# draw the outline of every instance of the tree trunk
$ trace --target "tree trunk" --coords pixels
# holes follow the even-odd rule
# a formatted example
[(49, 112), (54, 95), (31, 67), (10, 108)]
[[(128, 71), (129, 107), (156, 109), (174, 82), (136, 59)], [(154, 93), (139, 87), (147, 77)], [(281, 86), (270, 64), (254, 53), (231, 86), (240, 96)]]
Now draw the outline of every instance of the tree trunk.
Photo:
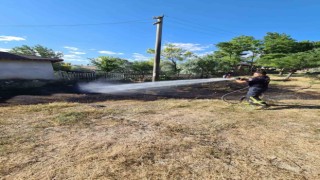
[(253, 63), (255, 55), (253, 52), (252, 58), (250, 64), (250, 72), (252, 75), (253, 71), (253, 65), (254, 61)]
[(281, 69), (279, 73), (279, 76), (282, 76), (283, 74), (284, 69)]
[(172, 61), (174, 70), (174, 73), (177, 74), (178, 73), (177, 64), (176, 62)]
[(289, 80), (289, 79), (295, 71), (290, 71), (288, 75), (283, 79), (285, 80)]

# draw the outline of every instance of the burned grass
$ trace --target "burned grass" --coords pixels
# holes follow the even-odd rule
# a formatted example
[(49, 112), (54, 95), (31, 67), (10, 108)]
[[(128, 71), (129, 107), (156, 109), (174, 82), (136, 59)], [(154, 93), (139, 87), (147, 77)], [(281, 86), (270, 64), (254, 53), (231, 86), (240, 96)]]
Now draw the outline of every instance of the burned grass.
[[(320, 127), (319, 119), (320, 115), (319, 84), (314, 82), (308, 89), (298, 89), (309, 85), (310, 79), (294, 78), (298, 81), (291, 81), (280, 84), (272, 84), (272, 89), (267, 95), (275, 99), (276, 105), (267, 110), (255, 110), (239, 104), (234, 105), (225, 103), (221, 100), (209, 98), (197, 99), (161, 99), (149, 101), (134, 100), (104, 100), (87, 103), (65, 102), (46, 103), (34, 105), (11, 105), (0, 108), (0, 176), (4, 179), (320, 179), (320, 135), (319, 131)], [(204, 92), (208, 89), (219, 94), (225, 87), (220, 87), (207, 85), (184, 91)], [(286, 92), (287, 99), (283, 96), (276, 98), (282, 92)], [(231, 85), (226, 90), (231, 91), (236, 88)]]

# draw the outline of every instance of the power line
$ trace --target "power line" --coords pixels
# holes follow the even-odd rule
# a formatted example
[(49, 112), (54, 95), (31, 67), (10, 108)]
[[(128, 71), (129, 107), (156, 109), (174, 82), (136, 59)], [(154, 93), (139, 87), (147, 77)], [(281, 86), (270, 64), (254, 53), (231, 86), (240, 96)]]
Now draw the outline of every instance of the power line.
[(168, 21), (168, 23), (173, 23), (171, 24), (179, 26), (182, 28), (180, 29), (185, 29), (190, 30), (196, 32), (204, 33), (209, 35), (213, 35), (213, 31), (206, 30), (198, 28), (191, 26), (188, 25), (183, 23), (177, 22), (172, 22)]
[(234, 34), (239, 34), (231, 31), (216, 27), (212, 26), (208, 26), (208, 25), (206, 26), (198, 24), (195, 23), (195, 22), (188, 20), (186, 20), (170, 16), (173, 19), (177, 21), (179, 21), (186, 24), (201, 28), (205, 28), (205, 27), (214, 29), (218, 31), (229, 33)]
[(211, 29), (208, 31), (213, 31), (214, 28), (214, 31), (218, 31), (220, 32), (232, 34), (239, 35), (239, 33), (234, 32), (220, 28), (212, 26), (207, 26), (209, 25), (203, 26), (205, 25), (196, 24), (196, 23), (189, 20), (186, 20), (179, 18), (171, 16), (169, 16), (169, 20), (171, 17), (171, 19), (181, 23), (183, 23), (188, 26), (192, 26), (194, 27), (203, 29), (206, 28)]
[(208, 30), (205, 30), (193, 27), (190, 26), (182, 23), (176, 22), (172, 22), (168, 21), (167, 23), (169, 23), (175, 26), (179, 26), (179, 28), (185, 30), (194, 32), (198, 33), (202, 35), (206, 35), (212, 37), (216, 34), (221, 34), (221, 32), (216, 32)]
[(46, 27), (73, 27), (90, 26), (95, 26), (112, 25), (122, 24), (137, 23), (149, 23), (152, 21), (147, 21), (147, 19), (143, 19), (145, 20), (133, 20), (129, 21), (111, 22), (94, 23), (80, 24), (55, 24), (37, 25), (29, 25), (25, 24), (17, 25), (0, 25), (0, 27), (12, 27), (23, 28)]

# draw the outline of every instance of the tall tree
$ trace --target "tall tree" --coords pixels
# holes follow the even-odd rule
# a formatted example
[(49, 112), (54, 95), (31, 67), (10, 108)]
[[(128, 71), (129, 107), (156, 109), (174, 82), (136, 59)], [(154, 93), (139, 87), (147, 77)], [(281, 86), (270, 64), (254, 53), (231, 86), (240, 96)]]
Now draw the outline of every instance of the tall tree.
[(209, 75), (213, 75), (218, 71), (219, 65), (219, 60), (218, 60), (211, 54), (203, 56), (199, 57), (196, 57), (187, 61), (184, 65), (186, 70), (193, 73), (198, 74), (199, 74), (201, 78), (205, 77), (209, 77)]
[[(265, 62), (267, 65), (276, 67), (280, 68), (280, 76), (286, 70), (290, 69), (291, 72), (295, 72), (295, 69), (299, 69), (303, 67), (298, 68), (298, 67), (293, 68), (297, 62), (302, 62), (302, 59), (299, 58), (302, 54), (305, 59), (308, 53), (301, 53), (304, 52), (308, 52), (318, 47), (320, 47), (318, 42), (302, 41), (298, 42), (286, 34), (274, 33), (269, 32), (264, 38), (264, 52), (261, 58), (261, 62)], [(289, 78), (292, 73), (289, 73)], [(290, 66), (291, 63), (294, 66)]]
[[(22, 46), (15, 47), (10, 50), (9, 52), (16, 54), (22, 55), (35, 56), (39, 56), (45, 58), (61, 58), (63, 57), (63, 53), (59, 52), (55, 52), (54, 50), (41, 45), (30, 46), (26, 45), (22, 45)], [(71, 70), (71, 66), (72, 67), (70, 63), (58, 62), (52, 64), (54, 70), (56, 71), (60, 70), (62, 71)]]
[(313, 42), (309, 41), (299, 41), (301, 42), (296, 42), (294, 48), (293, 52), (303, 52), (311, 50), (315, 48), (316, 46), (317, 45)]
[(131, 68), (132, 70), (140, 73), (143, 74), (147, 72), (151, 72), (153, 69), (153, 61), (136, 61), (132, 63)]
[(234, 69), (234, 62), (230, 61), (229, 57), (228, 56), (225, 52), (221, 51), (216, 51), (212, 54), (213, 58), (213, 59), (217, 60), (219, 62), (218, 65), (218, 70), (221, 71), (225, 72)]
[(308, 68), (320, 67), (320, 49), (313, 49), (315, 50), (305, 51), (306, 52), (293, 53), (286, 56), (278, 56), (278, 58), (273, 57), (268, 59), (269, 58), (261, 58), (258, 62), (260, 65), (265, 66), (269, 66), (276, 67), (282, 69), (287, 70), (289, 73), (286, 79), (289, 79), (291, 75), (297, 71), (298, 70), (300, 70)]
[(41, 45), (30, 46), (26, 45), (22, 45), (22, 46), (12, 48), (9, 52), (22, 55), (37, 56), (43, 57), (46, 58), (61, 58), (63, 57), (63, 53), (59, 52), (55, 52), (54, 50)]
[(229, 60), (234, 67), (240, 62), (242, 61), (242, 56), (245, 52), (249, 54), (250, 56), (251, 69), (252, 69), (254, 60), (260, 55), (262, 51), (263, 45), (262, 41), (256, 39), (252, 36), (246, 36), (242, 35), (234, 38), (227, 42), (221, 42), (216, 45), (221, 53), (219, 54), (221, 55), (226, 54), (229, 58)]
[(293, 53), (296, 44), (296, 40), (295, 40), (288, 35), (284, 33), (282, 34), (274, 32), (268, 32), (263, 41), (264, 41), (264, 54), (270, 54), (281, 53), (286, 54)]
[[(135, 72), (139, 73), (139, 77), (140, 76), (138, 79), (139, 82), (144, 82), (146, 80), (145, 75), (148, 74), (152, 73), (153, 67), (153, 61), (151, 60), (149, 61), (135, 61), (131, 64), (130, 69), (134, 71)], [(137, 80), (136, 78), (135, 81)]]
[(250, 60), (250, 69), (252, 72), (254, 60), (262, 53), (263, 46), (263, 42), (260, 40), (255, 39), (253, 36), (240, 36), (233, 38), (230, 42), (236, 46), (234, 47), (238, 47), (238, 55), (240, 55), (244, 52), (248, 52)]
[[(167, 44), (161, 52), (161, 56), (163, 60), (168, 61), (170, 62), (172, 69), (173, 73), (177, 74), (180, 70), (178, 67), (178, 63), (183, 61), (192, 56), (192, 52), (186, 50), (176, 46), (177, 45), (171, 44)], [(152, 49), (148, 49), (147, 52), (153, 54), (154, 54), (154, 50)]]
[(239, 57), (242, 51), (241, 52), (240, 47), (235, 44), (231, 42), (221, 42), (215, 45), (218, 47), (219, 51), (224, 52), (219, 54), (222, 55), (224, 54), (228, 56), (230, 62), (231, 62), (235, 65), (240, 61), (240, 57)]

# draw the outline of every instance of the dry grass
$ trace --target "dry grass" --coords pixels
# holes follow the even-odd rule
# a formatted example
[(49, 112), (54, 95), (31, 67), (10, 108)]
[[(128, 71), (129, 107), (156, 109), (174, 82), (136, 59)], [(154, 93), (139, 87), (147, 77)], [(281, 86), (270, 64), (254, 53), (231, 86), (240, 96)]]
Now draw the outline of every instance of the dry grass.
[[(319, 98), (307, 99), (299, 98), (284, 100), (277, 100), (277, 103), (286, 105), (273, 107), (269, 110), (257, 110), (239, 105), (230, 105), (218, 100), (178, 100), (174, 99), (151, 101), (124, 100), (116, 101), (106, 101), (93, 104), (67, 103), (53, 103), (47, 104), (0, 107), (0, 176), (4, 179), (320, 179), (320, 109), (319, 81), (306, 78), (294, 78), (294, 81), (282, 83), (274, 81), (273, 85), (283, 85), (297, 90), (287, 95), (298, 96), (297, 91), (315, 95)], [(304, 89), (300, 87), (310, 87)]]

